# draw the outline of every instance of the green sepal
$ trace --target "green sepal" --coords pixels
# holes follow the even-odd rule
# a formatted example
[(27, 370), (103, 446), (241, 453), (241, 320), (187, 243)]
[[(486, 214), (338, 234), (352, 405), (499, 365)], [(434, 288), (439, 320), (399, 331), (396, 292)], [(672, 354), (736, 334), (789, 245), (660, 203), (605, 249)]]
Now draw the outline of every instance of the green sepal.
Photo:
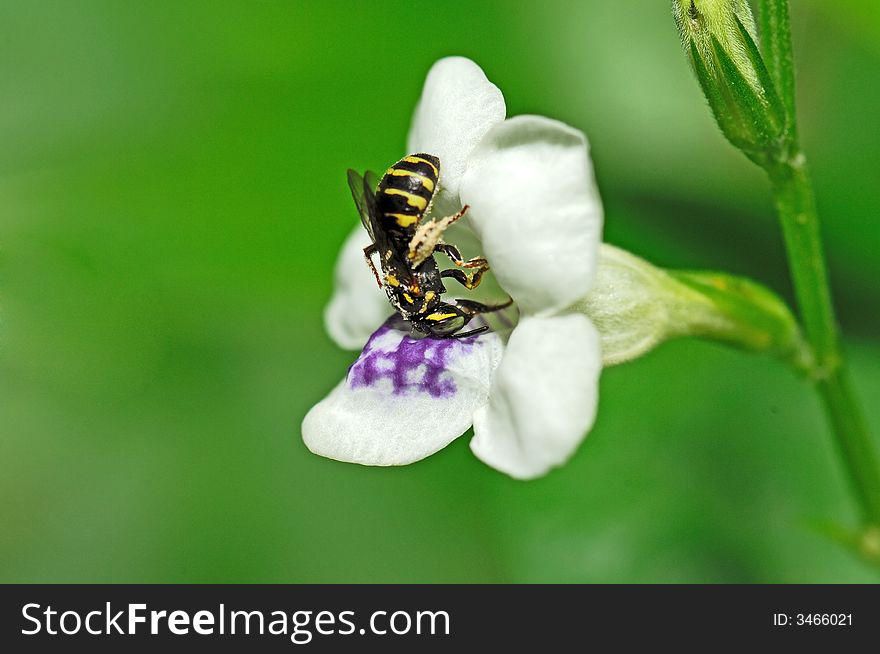
[(737, 147), (742, 147), (737, 132), (730, 130), (725, 120), (726, 116), (724, 110), (726, 103), (718, 85), (710, 73), (699, 52), (697, 44), (691, 39), (690, 44), (691, 58), (696, 76), (719, 127), (729, 141)]
[(746, 47), (746, 52), (755, 71), (767, 102), (769, 111), (768, 117), (773, 124), (772, 132), (778, 138), (781, 132), (785, 131), (789, 118), (778, 94), (775, 81), (773, 80), (754, 40), (739, 18), (735, 16), (735, 22)]
[(786, 140), (790, 143), (795, 143), (797, 139), (794, 70), (789, 13), (788, 0), (757, 0), (760, 44), (762, 56), (785, 110), (786, 120)]
[(812, 351), (806, 344), (797, 321), (783, 300), (757, 282), (724, 273), (664, 270), (622, 249), (603, 243), (600, 248), (597, 274), (591, 293), (570, 308), (589, 316), (599, 332), (604, 366), (614, 365), (638, 358), (669, 339), (681, 337), (698, 337), (722, 342), (749, 351), (767, 354), (783, 359), (800, 371), (808, 373), (813, 369)]
[(723, 122), (728, 124), (728, 129), (737, 135), (736, 140), (728, 138), (748, 156), (761, 165), (766, 161), (766, 153), (773, 148), (782, 132), (782, 125), (777, 122), (769, 109), (767, 100), (762, 92), (753, 86), (713, 35), (712, 40), (713, 53), (719, 68), (719, 77), (718, 84), (727, 100), (726, 105), (719, 108), (720, 112), (730, 112), (723, 116)]
[(774, 293), (762, 285), (748, 279), (714, 271), (667, 271), (672, 278), (708, 299), (717, 313), (715, 317), (709, 315), (702, 324), (698, 321), (683, 326), (684, 335), (709, 337), (730, 343), (744, 349), (769, 354), (786, 360), (802, 372), (807, 373), (813, 369), (813, 356), (805, 341), (798, 323), (787, 304)]
[(874, 524), (868, 524), (856, 530), (843, 526), (835, 522), (824, 521), (812, 523), (813, 528), (819, 533), (842, 546), (862, 560), (880, 570), (880, 525)]

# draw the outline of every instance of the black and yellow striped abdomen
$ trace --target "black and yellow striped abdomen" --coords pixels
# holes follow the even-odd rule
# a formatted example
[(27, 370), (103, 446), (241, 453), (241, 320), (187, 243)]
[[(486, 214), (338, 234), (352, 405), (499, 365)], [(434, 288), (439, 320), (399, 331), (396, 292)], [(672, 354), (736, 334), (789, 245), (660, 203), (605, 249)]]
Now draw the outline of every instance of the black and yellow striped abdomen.
[(437, 189), (440, 162), (438, 158), (430, 154), (418, 153), (403, 158), (387, 170), (380, 183), (376, 193), (376, 206), (379, 219), (383, 227), (393, 239), (408, 243), (417, 228), (420, 220), (427, 210)]

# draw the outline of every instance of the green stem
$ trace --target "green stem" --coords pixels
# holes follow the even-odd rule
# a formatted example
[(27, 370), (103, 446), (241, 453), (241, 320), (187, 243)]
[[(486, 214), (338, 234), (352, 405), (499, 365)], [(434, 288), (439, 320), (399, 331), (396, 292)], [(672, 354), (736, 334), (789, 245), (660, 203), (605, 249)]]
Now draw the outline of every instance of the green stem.
[(777, 211), (782, 226), (792, 279), (807, 337), (814, 351), (815, 363), (813, 375), (828, 415), (852, 485), (857, 496), (866, 522), (880, 524), (880, 467), (859, 406), (849, 382), (849, 374), (839, 346), (839, 333), (834, 315), (814, 195), (804, 155), (799, 152), (792, 157), (768, 167)]

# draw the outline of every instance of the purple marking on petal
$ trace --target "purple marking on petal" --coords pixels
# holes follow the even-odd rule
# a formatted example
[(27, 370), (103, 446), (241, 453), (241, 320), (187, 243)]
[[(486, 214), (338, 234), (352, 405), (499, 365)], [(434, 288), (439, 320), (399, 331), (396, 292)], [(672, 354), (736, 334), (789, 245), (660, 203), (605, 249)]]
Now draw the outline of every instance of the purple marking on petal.
[(477, 336), (460, 339), (442, 339), (426, 337), (415, 337), (407, 333), (401, 333), (401, 340), (391, 349), (381, 349), (381, 341), (392, 331), (402, 332), (409, 327), (394, 315), (371, 336), (358, 359), (349, 369), (348, 383), (352, 388), (372, 386), (384, 378), (391, 381), (394, 394), (401, 395), (411, 391), (426, 393), (433, 397), (447, 397), (455, 393), (456, 385), (446, 372), (450, 354), (456, 348), (470, 349), (476, 342)]

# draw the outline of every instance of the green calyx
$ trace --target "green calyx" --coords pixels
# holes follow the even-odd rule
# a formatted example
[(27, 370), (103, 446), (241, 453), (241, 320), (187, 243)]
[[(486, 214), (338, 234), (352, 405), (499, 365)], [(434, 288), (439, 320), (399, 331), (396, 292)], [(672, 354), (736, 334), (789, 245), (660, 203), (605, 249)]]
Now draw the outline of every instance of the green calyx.
[(572, 308), (590, 317), (599, 331), (604, 365), (613, 365), (637, 358), (667, 340), (678, 337), (698, 337), (721, 342), (746, 350), (780, 357), (805, 374), (812, 369), (812, 355), (804, 340), (797, 322), (785, 303), (768, 289), (750, 280), (717, 272), (668, 271), (660, 269), (624, 250), (603, 243), (601, 247), (596, 281), (590, 294)]
[(683, 330), (681, 335), (702, 336), (726, 342), (750, 351), (771, 354), (789, 362), (800, 371), (808, 374), (814, 369), (814, 357), (803, 336), (800, 326), (785, 302), (764, 286), (749, 279), (714, 271), (667, 271), (671, 278), (701, 296), (712, 308), (701, 314), (696, 314), (689, 320), (679, 323)]

